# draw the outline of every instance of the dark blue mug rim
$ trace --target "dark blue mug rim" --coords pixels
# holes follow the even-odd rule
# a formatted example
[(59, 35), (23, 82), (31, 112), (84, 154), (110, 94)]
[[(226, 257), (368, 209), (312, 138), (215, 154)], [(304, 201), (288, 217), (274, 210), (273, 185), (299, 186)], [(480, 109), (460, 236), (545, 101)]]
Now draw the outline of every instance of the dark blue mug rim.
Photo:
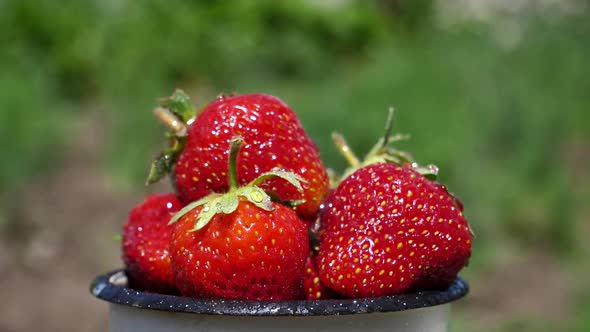
[(427, 290), (410, 293), (370, 298), (327, 300), (263, 301), (228, 300), (220, 299), (203, 299), (153, 293), (136, 290), (128, 287), (125, 272), (122, 268), (99, 276), (92, 283), (90, 289), (94, 296), (107, 302), (144, 309), (183, 313), (240, 316), (321, 316), (362, 314), (378, 312), (395, 312), (430, 307), (447, 303), (460, 299), (468, 293), (469, 287), (466, 281), (459, 276), (447, 289), (437, 290)]

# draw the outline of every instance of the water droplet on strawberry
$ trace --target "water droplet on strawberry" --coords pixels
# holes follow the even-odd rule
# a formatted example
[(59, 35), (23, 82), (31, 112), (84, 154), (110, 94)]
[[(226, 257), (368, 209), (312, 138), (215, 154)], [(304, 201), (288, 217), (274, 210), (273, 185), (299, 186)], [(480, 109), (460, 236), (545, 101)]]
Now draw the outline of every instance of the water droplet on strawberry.
[(257, 191), (253, 191), (252, 193), (251, 191), (250, 197), (253, 201), (257, 203), (261, 203), (263, 201), (264, 197), (261, 192)]

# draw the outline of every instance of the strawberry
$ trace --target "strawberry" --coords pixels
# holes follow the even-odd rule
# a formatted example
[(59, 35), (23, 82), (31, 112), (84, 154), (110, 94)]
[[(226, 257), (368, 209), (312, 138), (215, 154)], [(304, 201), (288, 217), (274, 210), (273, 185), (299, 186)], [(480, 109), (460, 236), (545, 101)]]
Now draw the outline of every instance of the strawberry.
[[(314, 220), (303, 220), (308, 230), (308, 235), (310, 251), (305, 262), (305, 271), (303, 283), (304, 299), (309, 300), (319, 300), (336, 298), (335, 294), (328, 288), (324, 286), (319, 277), (319, 272), (317, 262), (317, 257), (319, 248), (320, 230), (320, 221), (318, 217)], [(323, 205), (319, 208), (322, 209)]]
[[(436, 171), (433, 167), (421, 168), (407, 164), (407, 154), (392, 153), (389, 149), (387, 154), (373, 153), (366, 159), (375, 161), (361, 164), (343, 179), (326, 200), (321, 215), (321, 234), (318, 260), (321, 281), (328, 287), (346, 297), (369, 297), (396, 294), (416, 289), (446, 286), (453, 281), (459, 270), (467, 264), (471, 249), (471, 233), (460, 204), (443, 186), (427, 178), (421, 171), (432, 177)], [(388, 142), (387, 135), (374, 151), (383, 151)], [(401, 162), (401, 166), (387, 160)]]
[(170, 118), (189, 122), (188, 128), (178, 129), (179, 121), (171, 121), (176, 127), (175, 132), (180, 132), (181, 146), (176, 145), (166, 154), (162, 155), (154, 165), (149, 181), (153, 182), (169, 169), (174, 168), (173, 175), (176, 188), (181, 199), (188, 203), (202, 198), (212, 192), (223, 193), (229, 189), (227, 160), (228, 156), (227, 146), (234, 136), (241, 136), (247, 143), (240, 151), (241, 166), (237, 173), (239, 185), (243, 185), (275, 167), (298, 174), (305, 180), (303, 196), (293, 187), (278, 179), (271, 180), (262, 185), (263, 189), (271, 191), (282, 200), (292, 200), (297, 197), (303, 200), (295, 209), (302, 218), (310, 218), (314, 216), (329, 187), (328, 175), (319, 155), (317, 147), (304, 130), (297, 116), (290, 107), (278, 98), (264, 94), (247, 94), (228, 97), (221, 96), (208, 105), (193, 120), (187, 120), (186, 110), (191, 109), (187, 96), (178, 91), (171, 98), (164, 100), (163, 106), (176, 110)]
[(271, 201), (270, 197), (257, 185), (270, 178), (280, 178), (302, 191), (300, 178), (293, 174), (276, 170), (263, 174), (246, 186), (238, 187), (236, 161), (242, 138), (232, 139), (229, 160), (229, 191), (223, 194), (214, 193), (185, 207), (170, 222), (175, 223), (171, 243), (172, 266), (176, 279), (176, 283), (183, 295), (194, 297), (254, 300), (289, 300), (301, 298), (303, 291), (302, 286), (305, 260), (309, 249), (306, 226), (292, 209)]
[(317, 257), (315, 253), (310, 253), (306, 259), (305, 268), (305, 272), (303, 281), (304, 295), (305, 293), (304, 299), (309, 300), (317, 300), (330, 299), (335, 297), (330, 290), (324, 286), (319, 277), (319, 273), (317, 265)]
[(421, 284), (426, 285), (441, 286), (450, 283), (470, 258), (471, 234), (465, 218), (452, 197), (444, 188), (432, 182), (411, 168), (388, 163), (378, 163), (361, 168), (346, 178), (326, 201), (326, 208), (322, 215), (323, 232), (321, 236), (319, 255), (320, 277), (326, 285), (345, 296), (356, 297), (381, 296), (405, 292)]
[(182, 208), (182, 204), (174, 194), (157, 194), (149, 196), (141, 203), (132, 208), (123, 229), (122, 253), (129, 280), (133, 286), (144, 290), (161, 293), (177, 293), (168, 249), (172, 227), (166, 226), (172, 216)]

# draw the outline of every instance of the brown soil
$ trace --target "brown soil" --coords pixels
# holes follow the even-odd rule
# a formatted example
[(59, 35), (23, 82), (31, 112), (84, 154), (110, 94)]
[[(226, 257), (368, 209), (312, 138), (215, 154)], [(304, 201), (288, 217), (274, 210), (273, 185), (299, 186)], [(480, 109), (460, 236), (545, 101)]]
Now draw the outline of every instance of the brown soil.
[(575, 286), (570, 281), (563, 267), (548, 255), (537, 253), (514, 258), (510, 261), (498, 266), (475, 282), (471, 280), (471, 293), (463, 300), (458, 303), (457, 310), (462, 311), (471, 323), (480, 330), (491, 331), (501, 331), (513, 322), (523, 320), (548, 324), (554, 324), (558, 327), (566, 321), (571, 318), (573, 306)]
[(96, 117), (82, 122), (79, 129), (86, 134), (67, 151), (64, 164), (56, 173), (23, 189), (14, 195), (9, 210), (9, 219), (0, 236), (0, 293), (2, 297), (0, 304), (0, 331), (13, 332), (36, 331), (108, 331), (107, 304), (94, 298), (89, 291), (90, 282), (96, 275), (121, 267), (119, 244), (113, 237), (120, 233), (120, 228), (130, 207), (142, 199), (143, 193), (126, 193), (117, 188), (107, 174), (97, 165), (105, 135), (103, 129), (96, 126)]

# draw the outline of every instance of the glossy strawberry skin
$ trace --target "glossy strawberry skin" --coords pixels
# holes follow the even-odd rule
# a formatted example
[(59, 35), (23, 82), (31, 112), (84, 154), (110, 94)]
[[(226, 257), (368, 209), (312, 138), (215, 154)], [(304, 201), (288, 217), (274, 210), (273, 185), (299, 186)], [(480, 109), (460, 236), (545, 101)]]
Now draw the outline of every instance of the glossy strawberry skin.
[(156, 194), (147, 197), (143, 202), (133, 207), (129, 213), (128, 219), (123, 227), (122, 253), (127, 275), (132, 286), (147, 291), (173, 294), (178, 292), (176, 288), (171, 266), (169, 252), (169, 245), (172, 228), (167, 225), (172, 216), (182, 208), (182, 204), (174, 194)]
[(304, 299), (307, 300), (317, 300), (332, 299), (336, 297), (331, 290), (324, 286), (319, 277), (319, 273), (317, 265), (317, 258), (314, 253), (310, 253), (306, 259), (305, 268), (304, 281), (303, 279)]
[(342, 181), (336, 190), (327, 198), (321, 219), (322, 225), (318, 262), (320, 269), (320, 277), (326, 286), (347, 297), (369, 297), (396, 294), (423, 287), (437, 287), (448, 285), (456, 276), (459, 270), (467, 264), (471, 249), (471, 235), (468, 224), (455, 200), (444, 187), (431, 181), (409, 168), (386, 163), (378, 163), (361, 168)]
[(230, 97), (221, 97), (205, 107), (188, 129), (185, 146), (175, 166), (174, 175), (175, 184), (180, 197), (186, 203), (197, 200), (213, 192), (222, 193), (228, 190), (227, 170), (228, 145), (233, 136), (242, 136), (246, 143), (241, 149), (238, 159), (238, 181), (243, 185), (275, 167), (296, 173), (305, 179), (303, 196), (293, 187), (281, 180), (269, 180), (262, 188), (275, 192), (282, 200), (296, 200), (305, 199), (305, 203), (297, 206), (296, 210), (302, 218), (310, 218), (315, 214), (329, 186), (327, 173), (321, 160), (316, 146), (305, 132), (297, 116), (284, 102), (273, 96), (262, 94), (247, 94)]
[(176, 277), (176, 283), (183, 295), (193, 297), (251, 300), (288, 300), (301, 299), (303, 293), (302, 286), (305, 260), (309, 249), (306, 227), (299, 219), (293, 210), (275, 203), (273, 211), (265, 211), (246, 201), (241, 201), (236, 211), (230, 214), (218, 214), (203, 228), (197, 231), (192, 231), (195, 219), (201, 211), (201, 207), (196, 208), (186, 214), (175, 224), (171, 245), (173, 269)]

